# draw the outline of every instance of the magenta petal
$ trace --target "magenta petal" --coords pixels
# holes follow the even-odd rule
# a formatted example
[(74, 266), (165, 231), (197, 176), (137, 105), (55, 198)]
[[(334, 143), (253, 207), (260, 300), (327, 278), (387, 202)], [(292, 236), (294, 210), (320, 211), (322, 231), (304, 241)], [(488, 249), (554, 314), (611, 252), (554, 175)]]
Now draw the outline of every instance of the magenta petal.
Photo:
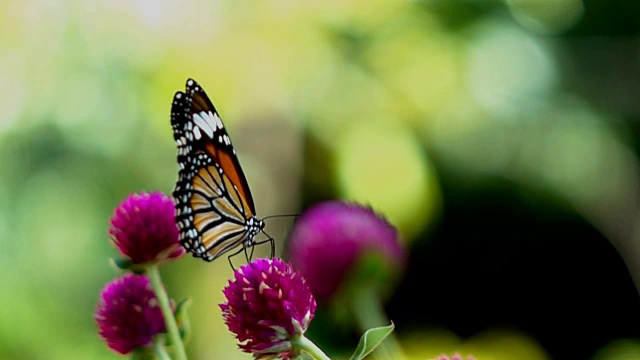
[[(229, 281), (229, 285), (222, 290), (227, 300), (220, 305), (226, 323), (230, 331), (234, 333), (241, 344), (239, 346), (243, 351), (264, 357), (278, 356), (284, 359), (294, 358), (298, 353), (296, 349), (292, 348), (288, 340), (292, 337), (302, 335), (307, 329), (310, 321), (313, 317), (316, 306), (315, 301), (305, 280), (301, 275), (295, 272), (290, 264), (277, 259), (257, 259), (234, 272), (234, 279)], [(300, 323), (301, 327), (296, 327), (293, 323)]]
[(175, 219), (175, 212), (173, 200), (169, 197), (159, 192), (152, 193), (142, 193), (130, 195), (115, 210), (110, 222), (109, 232), (111, 239), (122, 255), (127, 256), (135, 265), (153, 261), (157, 262), (178, 257), (184, 254), (184, 250), (179, 243), (179, 232)]
[(360, 257), (367, 252), (375, 252), (381, 255), (392, 269), (402, 269), (406, 261), (406, 252), (400, 241), (395, 228), (368, 208), (339, 201), (328, 201), (316, 205), (307, 210), (298, 220), (291, 234), (289, 254), (292, 263), (306, 278), (315, 297), (322, 301), (329, 301)]
[(149, 280), (146, 276), (128, 274), (106, 285), (101, 294), (101, 300), (97, 307), (95, 317), (99, 330), (100, 335), (111, 349), (121, 354), (128, 354), (136, 348), (150, 345), (155, 334), (165, 332), (165, 325), (163, 316)]

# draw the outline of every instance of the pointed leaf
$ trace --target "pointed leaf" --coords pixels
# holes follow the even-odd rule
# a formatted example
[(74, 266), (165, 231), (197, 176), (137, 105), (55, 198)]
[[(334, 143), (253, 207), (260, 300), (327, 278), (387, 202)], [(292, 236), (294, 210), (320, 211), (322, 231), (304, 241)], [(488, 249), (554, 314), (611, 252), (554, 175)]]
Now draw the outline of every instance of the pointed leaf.
[(129, 271), (133, 273), (138, 275), (146, 273), (146, 264), (133, 264), (131, 259), (125, 258), (112, 258), (110, 261), (111, 265), (120, 270)]
[(116, 268), (120, 270), (128, 270), (132, 265), (132, 263), (130, 259), (122, 258), (113, 258), (109, 260), (111, 260), (111, 264)]
[(191, 298), (186, 298), (180, 302), (176, 305), (175, 312), (174, 312), (181, 337), (185, 341), (186, 341), (190, 333), (191, 328), (190, 323), (187, 312), (187, 308), (191, 305)]
[(355, 351), (350, 360), (361, 360), (367, 356), (393, 331), (395, 326), (392, 322), (389, 326), (379, 327), (370, 329), (365, 332), (360, 339), (359, 343)]

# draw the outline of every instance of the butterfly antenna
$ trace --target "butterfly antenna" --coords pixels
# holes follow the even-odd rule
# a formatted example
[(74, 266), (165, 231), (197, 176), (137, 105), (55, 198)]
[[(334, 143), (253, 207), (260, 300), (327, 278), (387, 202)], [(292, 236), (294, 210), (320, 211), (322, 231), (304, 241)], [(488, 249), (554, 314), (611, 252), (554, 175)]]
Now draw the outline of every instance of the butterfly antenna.
[(262, 218), (263, 221), (271, 218), (286, 217), (297, 217), (301, 215), (297, 214), (285, 214), (283, 215), (273, 215)]

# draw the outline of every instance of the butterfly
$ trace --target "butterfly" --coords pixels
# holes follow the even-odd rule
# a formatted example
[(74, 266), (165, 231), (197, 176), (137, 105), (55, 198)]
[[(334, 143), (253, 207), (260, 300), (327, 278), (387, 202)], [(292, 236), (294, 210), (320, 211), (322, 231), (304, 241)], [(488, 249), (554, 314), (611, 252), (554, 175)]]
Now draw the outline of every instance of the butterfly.
[[(264, 232), (265, 222), (257, 217), (251, 192), (228, 133), (217, 111), (201, 86), (194, 79), (187, 79), (186, 90), (176, 92), (173, 99), (171, 113), (171, 122), (174, 138), (177, 145), (177, 160), (179, 167), (178, 179), (173, 193), (176, 220), (180, 231), (180, 241), (183, 247), (195, 257), (211, 261), (239, 247), (239, 249), (227, 256), (232, 267), (231, 258), (244, 250), (248, 261), (252, 257), (254, 246), (269, 241), (271, 245), (271, 258), (275, 252), (274, 240)], [(253, 238), (261, 232), (269, 238), (256, 242)], [(247, 254), (247, 248), (251, 248), (251, 255)]]

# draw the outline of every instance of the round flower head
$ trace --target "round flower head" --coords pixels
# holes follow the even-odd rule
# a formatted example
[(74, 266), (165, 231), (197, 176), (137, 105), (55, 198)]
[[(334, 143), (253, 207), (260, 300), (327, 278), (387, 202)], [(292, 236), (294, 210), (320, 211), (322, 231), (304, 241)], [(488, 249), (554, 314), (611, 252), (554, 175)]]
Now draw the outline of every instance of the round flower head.
[(447, 355), (442, 355), (434, 359), (435, 360), (475, 360), (475, 358), (474, 357), (470, 355), (465, 358), (464, 358), (457, 353), (450, 357)]
[(316, 309), (316, 303), (303, 277), (294, 271), (290, 264), (276, 258), (272, 260), (268, 259), (258, 259), (234, 271), (234, 277), (223, 290), (226, 300), (220, 307), (229, 330), (235, 334), (240, 343), (239, 347), (245, 352), (254, 354), (254, 358), (267, 359), (274, 358), (291, 359), (300, 354), (290, 341), (301, 337), (307, 329)]
[(153, 336), (159, 333), (165, 332), (165, 322), (149, 280), (145, 275), (138, 275), (128, 274), (106, 285), (101, 294), (101, 300), (97, 307), (95, 315), (100, 335), (111, 349), (121, 354), (127, 354), (137, 348), (147, 346), (151, 344)]
[[(341, 286), (342, 280), (346, 278), (362, 256), (372, 254), (380, 256), (387, 270), (392, 272), (401, 270), (404, 266), (406, 255), (395, 228), (368, 208), (339, 201), (328, 201), (316, 205), (305, 212), (298, 220), (292, 232), (289, 244), (289, 253), (292, 264), (305, 276), (313, 293), (319, 301), (329, 300)], [(386, 283), (387, 279), (380, 282)]]
[(130, 259), (133, 264), (140, 264), (153, 261), (160, 261), (181, 256), (185, 252), (179, 242), (179, 232), (175, 219), (174, 203), (171, 198), (159, 192), (153, 193), (143, 193), (131, 195), (116, 208), (110, 222), (109, 232), (111, 239), (121, 253)]

